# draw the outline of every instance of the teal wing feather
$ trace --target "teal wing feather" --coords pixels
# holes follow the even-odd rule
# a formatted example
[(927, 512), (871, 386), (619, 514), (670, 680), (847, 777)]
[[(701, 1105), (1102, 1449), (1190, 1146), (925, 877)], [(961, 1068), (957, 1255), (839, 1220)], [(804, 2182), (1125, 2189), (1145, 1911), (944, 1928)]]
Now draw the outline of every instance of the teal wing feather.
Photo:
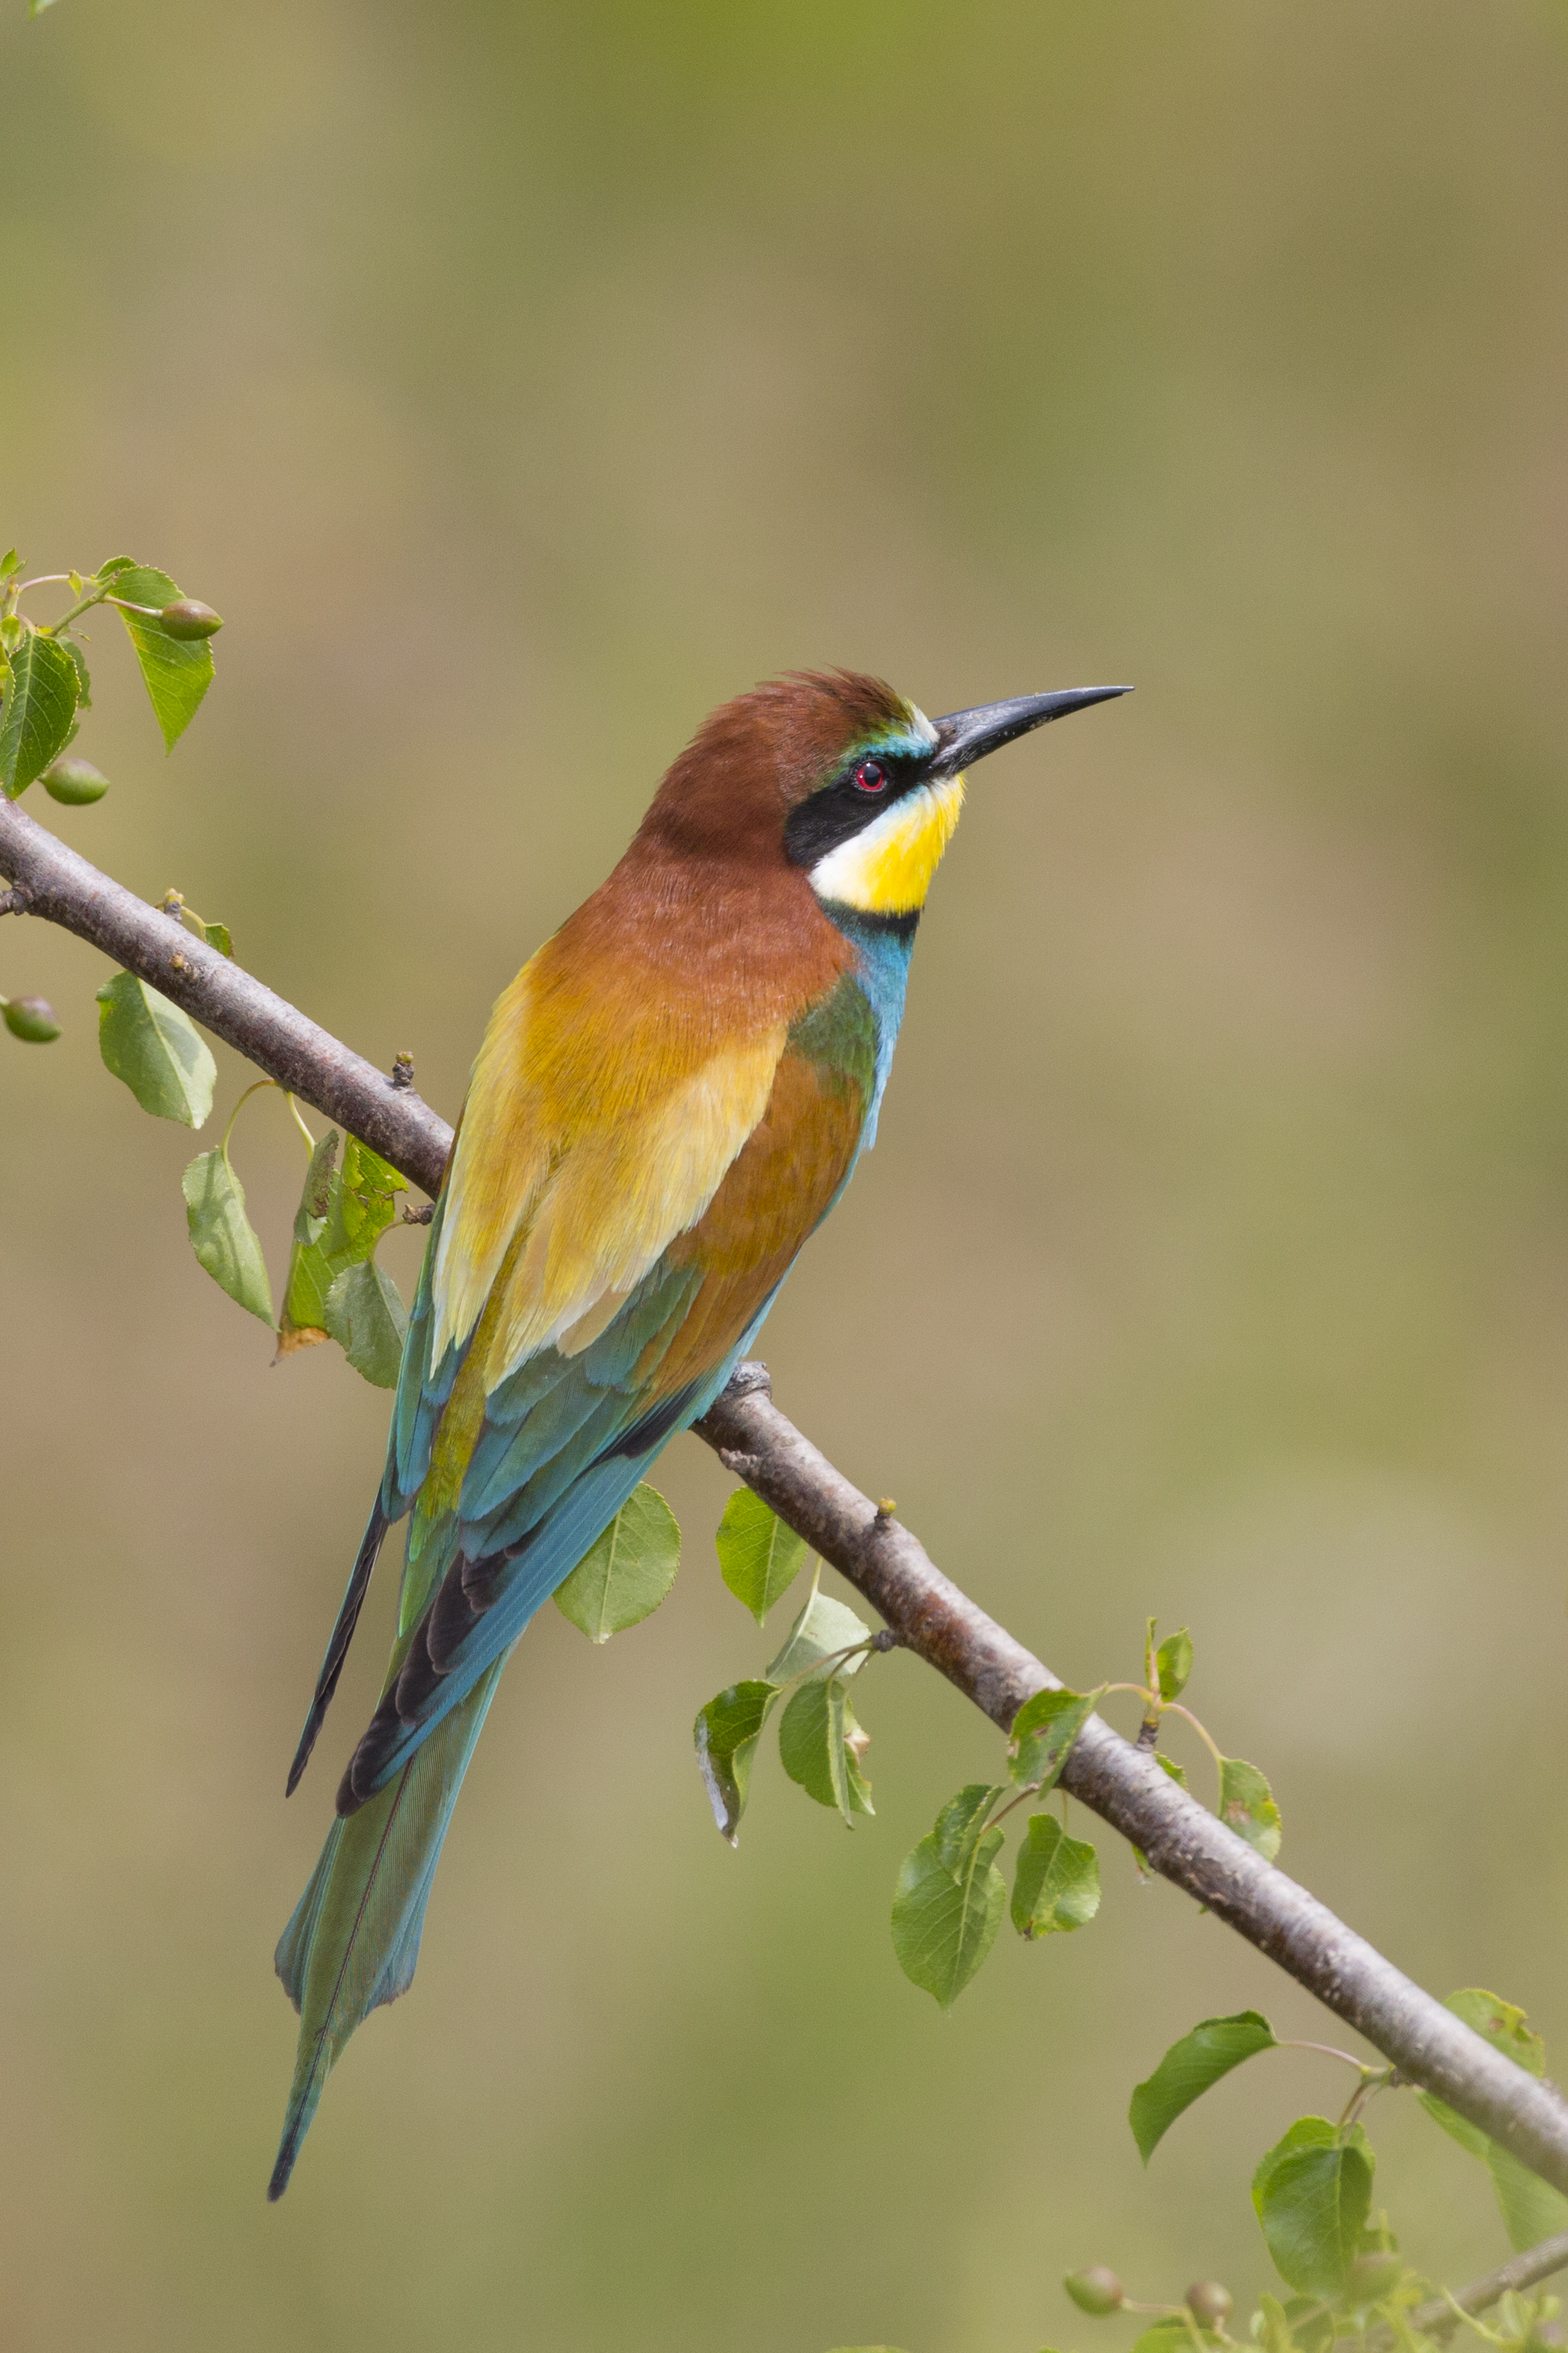
[[(329, 2072), (358, 2022), (411, 1982), (431, 1882), (459, 1786), (506, 1657), (531, 1617), (590, 1547), (672, 1436), (706, 1410), (758, 1332), (795, 1250), (847, 1178), (874, 1093), (875, 1027), (859, 990), (792, 1039), (792, 1050), (848, 1109), (847, 1136), (774, 1271), (750, 1295), (743, 1330), (721, 1330), (685, 1379), (658, 1395), (659, 1374), (710, 1275), (700, 1250), (667, 1250), (598, 1336), (574, 1356), (543, 1347), (491, 1390), (454, 1509), (411, 1527), (396, 1645), (384, 1693), (339, 1791), (340, 1817), (278, 1949), (278, 1969), (301, 2014), (299, 2056), (271, 2195), (282, 2194)], [(384, 1475), (371, 1529), (405, 1514), (428, 1472), (435, 1433), (460, 1364), (459, 1350), (431, 1366), (432, 1283), (439, 1205), (410, 1323)], [(369, 1532), (318, 1683), (310, 1737), (334, 1687), (374, 1557)]]

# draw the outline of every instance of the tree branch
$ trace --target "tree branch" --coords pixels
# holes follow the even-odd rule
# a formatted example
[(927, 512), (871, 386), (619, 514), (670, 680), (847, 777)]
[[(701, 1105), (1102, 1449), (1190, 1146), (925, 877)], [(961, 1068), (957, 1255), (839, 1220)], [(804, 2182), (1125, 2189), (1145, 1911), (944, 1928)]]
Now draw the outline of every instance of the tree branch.
[(371, 1146), (433, 1197), (439, 1187), (453, 1133), (409, 1086), (382, 1073), (214, 948), (198, 940), (175, 918), (146, 903), (75, 853), (14, 804), (0, 797), (0, 874), (16, 887), (5, 895), (13, 911), (51, 920), (110, 955), (117, 964), (149, 983), (277, 1081)]
[[(1568, 2192), (1568, 2106), (1554, 2087), (1531, 2077), (1494, 2049), (1166, 1776), (1153, 1757), (1092, 1716), (1071, 1752), (1062, 1786), (1139, 1848), (1153, 1869), (1222, 1918), (1363, 2035), (1411, 2081), (1436, 2094), (1559, 2189)], [(773, 1406), (763, 1367), (745, 1365), (697, 1430), (722, 1460), (856, 1587), (907, 1647), (940, 1671), (1003, 1730), (1033, 1692), (1061, 1686), (1051, 1672), (938, 1570), (914, 1535), (858, 1492)]]
[[(1568, 2106), (1554, 2087), (1517, 2068), (1170, 1779), (1153, 1760), (1095, 1716), (1081, 1734), (1062, 1779), (1071, 1794), (1135, 1845), (1155, 1871), (1213, 1911), (1363, 2035), (1405, 2077), (1436, 2094), (1560, 2189), (1568, 2192)], [(452, 1133), (407, 1085), (394, 1083), (265, 987), (65, 847), (13, 805), (0, 800), (0, 871), (25, 896), (10, 908), (61, 924), (155, 987), (266, 1072), (371, 1145), (428, 1193), (437, 1190)], [(744, 1365), (696, 1432), (858, 1589), (907, 1648), (937, 1669), (1005, 1732), (1023, 1701), (1041, 1687), (1061, 1687), (1047, 1668), (937, 1570), (916, 1538), (847, 1480), (773, 1406), (764, 1368)]]
[[(1565, 2230), (1517, 2254), (1507, 2263), (1455, 2293), (1454, 2300), (1466, 2313), (1479, 2313), (1510, 2291), (1521, 2293), (1568, 2266), (1568, 2233)], [(1442, 2298), (1435, 2298), (1411, 2310), (1408, 2317), (1413, 2330), (1428, 2336), (1446, 2337), (1459, 2324), (1450, 2304)], [(1395, 2344), (1392, 2329), (1384, 2334), (1389, 2349)], [(1380, 2337), (1374, 2353), (1386, 2353)]]

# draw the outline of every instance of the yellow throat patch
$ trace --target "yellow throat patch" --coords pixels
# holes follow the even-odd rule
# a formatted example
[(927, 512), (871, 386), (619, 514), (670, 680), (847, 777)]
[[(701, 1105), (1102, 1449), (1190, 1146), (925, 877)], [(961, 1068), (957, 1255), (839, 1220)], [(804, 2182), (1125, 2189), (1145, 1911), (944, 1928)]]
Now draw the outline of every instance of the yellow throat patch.
[(935, 870), (958, 822), (963, 800), (963, 776), (960, 775), (907, 793), (851, 839), (829, 852), (810, 870), (810, 880), (818, 898), (868, 913), (895, 915), (917, 913), (924, 903)]

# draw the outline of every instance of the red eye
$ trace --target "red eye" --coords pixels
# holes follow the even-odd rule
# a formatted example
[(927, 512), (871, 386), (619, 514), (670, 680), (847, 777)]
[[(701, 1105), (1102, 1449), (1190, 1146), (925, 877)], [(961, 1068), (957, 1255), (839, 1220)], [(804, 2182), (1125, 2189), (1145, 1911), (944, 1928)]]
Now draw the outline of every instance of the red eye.
[(868, 794), (879, 794), (885, 788), (887, 779), (884, 768), (876, 760), (867, 760), (857, 768), (853, 781), (858, 790)]

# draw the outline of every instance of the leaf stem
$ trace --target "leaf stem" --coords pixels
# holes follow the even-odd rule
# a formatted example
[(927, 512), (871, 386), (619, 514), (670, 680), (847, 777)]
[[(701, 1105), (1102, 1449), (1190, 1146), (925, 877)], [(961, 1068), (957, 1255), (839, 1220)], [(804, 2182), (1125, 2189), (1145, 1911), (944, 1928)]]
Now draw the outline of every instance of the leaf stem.
[(85, 611), (109, 598), (110, 588), (108, 584), (95, 585), (51, 625), (40, 626), (39, 634), (57, 639)]
[(313, 1155), (316, 1146), (316, 1140), (300, 1113), (295, 1095), (289, 1091), (287, 1100), (294, 1120), (304, 1140), (308, 1155)]
[(829, 1653), (804, 1667), (784, 1683), (775, 1687), (775, 1695), (782, 1697), (807, 1681), (818, 1677), (826, 1682), (837, 1681), (840, 1666), (852, 1656), (876, 1653), (881, 1648), (877, 1635), (871, 1635), (863, 1641)]
[(1339, 2120), (1339, 2130), (1345, 2131), (1357, 2121), (1361, 2113), (1373, 2096), (1389, 2086), (1396, 2072), (1394, 2068), (1375, 2069), (1363, 2068), (1363, 2080), (1347, 2103)]
[(1446, 2286), (1442, 2291), (1443, 2297), (1459, 2321), (1494, 2346), (1502, 2347), (1509, 2341), (1489, 2328), (1473, 2315), (1466, 2311)]
[(279, 1087), (279, 1082), (271, 1079), (263, 1079), (247, 1087), (239, 1098), (230, 1117), (223, 1136), (221, 1149), (226, 1165), (228, 1161), (229, 1138), (237, 1120), (246, 1103), (256, 1093), (266, 1089)]
[(994, 1813), (988, 1815), (984, 1827), (989, 1828), (996, 1826), (1014, 1810), (1039, 1794), (1042, 1784), (1037, 1781), (1023, 1788), (1009, 1797), (1008, 1801)]
[(1312, 2052), (1339, 2059), (1358, 2071), (1363, 2079), (1379, 2072), (1337, 2047), (1309, 2040), (1294, 2039), (1280, 2039), (1276, 2047)]
[(1101, 1696), (1120, 1692), (1126, 1692), (1138, 1696), (1148, 1708), (1159, 1704), (1153, 1693), (1144, 1686), (1130, 1681), (1109, 1683), (1101, 1687)]

